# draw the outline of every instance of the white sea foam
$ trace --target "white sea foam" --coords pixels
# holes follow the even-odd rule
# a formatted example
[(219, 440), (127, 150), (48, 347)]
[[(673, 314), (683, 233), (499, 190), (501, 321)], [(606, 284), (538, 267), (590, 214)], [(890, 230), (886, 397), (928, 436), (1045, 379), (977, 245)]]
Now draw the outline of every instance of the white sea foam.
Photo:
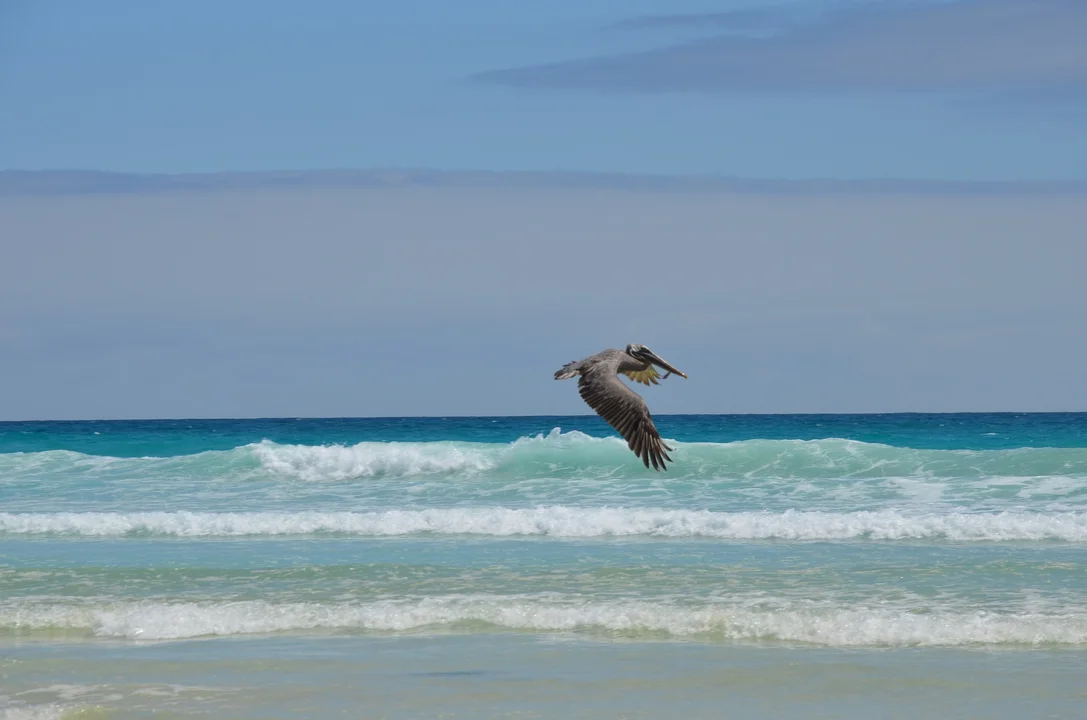
[(327, 446), (279, 445), (265, 441), (248, 447), (265, 469), (271, 472), (308, 481), (339, 480), (380, 475), (406, 476), (439, 473), (458, 472), (476, 473), (493, 469), (496, 465), (496, 451), (484, 445), (477, 447), (464, 443), (443, 442), (421, 443), (388, 443), (366, 442), (350, 446), (336, 445)]
[(825, 608), (793, 607), (773, 609), (721, 603), (696, 606), (623, 600), (597, 602), (522, 596), (467, 595), (353, 604), (275, 603), (252, 601), (195, 603), (121, 602), (97, 606), (55, 605), (0, 607), (0, 628), (8, 632), (61, 631), (88, 633), (101, 637), (140, 640), (173, 640), (202, 637), (276, 633), (349, 632), (421, 632), (454, 628), (484, 630), (488, 628), (535, 632), (581, 632), (634, 635), (655, 635), (723, 641), (777, 641), (832, 646), (911, 646), (1087, 644), (1087, 614), (1081, 608), (1060, 613), (935, 611), (923, 614), (879, 607)]
[(5, 708), (0, 708), (0, 720), (64, 720), (68, 718), (89, 718), (93, 716), (81, 711), (81, 708), (54, 703), (49, 703), (44, 705), (22, 706), (17, 706)]
[[(264, 441), (226, 450), (171, 457), (118, 458), (88, 455), (63, 450), (0, 454), (0, 484), (44, 477), (82, 479), (247, 479), (256, 474), (305, 481), (339, 481), (375, 477), (389, 478), (436, 475), (472, 478), (481, 475), (525, 478), (598, 477), (602, 476), (641, 477), (648, 472), (618, 437), (595, 438), (579, 432), (562, 432), (557, 428), (547, 434), (521, 438), (511, 443), (442, 442), (363, 442), (352, 445), (290, 445)], [(756, 480), (776, 479), (957, 478), (1019, 478), (1021, 483), (1060, 477), (1058, 490), (1063, 494), (1087, 488), (1087, 448), (1026, 448), (982, 451), (914, 449), (832, 438), (815, 440), (749, 440), (724, 443), (670, 442), (675, 448), (668, 478)], [(935, 492), (936, 486), (915, 488)]]
[[(363, 442), (352, 445), (290, 445), (264, 441), (227, 450), (172, 457), (117, 458), (88, 455), (64, 450), (0, 454), (0, 483), (18, 478), (63, 474), (78, 476), (189, 476), (212, 477), (247, 476), (255, 469), (279, 476), (310, 481), (437, 474), (472, 475), (497, 472), (522, 477), (560, 477), (570, 473), (600, 472), (641, 475), (646, 471), (618, 437), (597, 438), (575, 431), (565, 433), (556, 428), (547, 434), (521, 438), (511, 443), (442, 442)], [(830, 438), (814, 440), (750, 440), (722, 443), (668, 441), (676, 447), (669, 477), (794, 478), (1043, 478), (1056, 476), (1070, 479), (1067, 488), (1082, 488), (1087, 480), (1087, 448), (1024, 448), (980, 451), (916, 449)]]
[(815, 540), (889, 540), (934, 539), (957, 541), (1046, 541), (1087, 542), (1087, 512), (907, 513), (895, 510), (847, 512), (789, 511), (781, 512), (728, 512), (551, 506), (515, 509), (498, 507), (443, 508), (373, 512), (246, 512), (236, 513), (174, 512), (0, 513), (0, 535), (70, 535), (96, 537), (155, 535), (190, 537), (338, 534), (359, 536), (476, 535), (497, 537), (532, 536), (567, 538), (624, 537)]
[[(681, 443), (673, 440), (675, 464), (669, 470), (681, 477), (792, 478), (981, 478), (1005, 476), (1024, 478), (1056, 476), (1068, 477), (1081, 488), (1087, 478), (1087, 448), (1025, 448), (989, 451), (912, 449), (844, 439), (830, 438), (815, 440), (751, 440), (722, 443)], [(470, 474), (498, 471), (524, 476), (563, 474), (592, 468), (641, 473), (641, 466), (618, 437), (596, 438), (577, 431), (563, 433), (557, 428), (546, 435), (521, 438), (509, 444), (449, 442), (365, 442), (354, 445), (282, 445), (265, 441), (241, 449), (255, 456), (264, 470), (309, 481), (443, 473)]]

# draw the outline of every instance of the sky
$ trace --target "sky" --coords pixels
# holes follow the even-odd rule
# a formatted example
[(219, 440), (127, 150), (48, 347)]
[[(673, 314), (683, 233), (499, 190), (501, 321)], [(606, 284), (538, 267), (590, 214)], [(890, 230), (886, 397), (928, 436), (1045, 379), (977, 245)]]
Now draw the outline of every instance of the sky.
[(181, 172), (361, 167), (719, 174), (746, 177), (900, 177), (963, 180), (1087, 179), (1087, 44), (1081, 42), (1087, 7), (1081, 0), (589, 0), (553, 3), (519, 3), (497, 0), (369, 2), (319, 0), (302, 5), (284, 0), (96, 0), (3, 0), (0, 14), (0, 168)]
[[(1087, 6), (1078, 0), (870, 0), (850, 3), (624, 0), (543, 3), (407, 1), (400, 3), (8, 0), (0, 10), (0, 420), (82, 418), (574, 414), (587, 412), (573, 385), (550, 377), (562, 364), (608, 347), (644, 342), (691, 376), (641, 391), (655, 413), (1085, 410), (1087, 219), (1087, 190), (1050, 181), (1087, 181)], [(424, 168), (448, 173), (368, 187), (334, 187), (304, 178), (282, 189), (199, 179), (200, 190), (170, 190), (146, 174), (332, 169)], [(731, 187), (623, 183), (650, 175), (747, 177)], [(135, 173), (120, 183), (93, 175), (75, 190), (65, 175), (5, 173), (69, 169)], [(858, 182), (834, 185), (790, 184), (810, 177)], [(529, 184), (507, 171), (545, 173)], [(872, 186), (881, 179), (936, 182)], [(1011, 183), (997, 192), (976, 183)]]
[(691, 376), (640, 389), (656, 413), (1081, 410), (1087, 407), (1087, 334), (1084, 330), (1087, 205), (1083, 194), (760, 194), (579, 188), (408, 187), (385, 189), (313, 189), (0, 197), (0, 224), (14, 241), (0, 245), (0, 417), (15, 418), (585, 414), (575, 383), (553, 381), (552, 373), (567, 362), (610, 347), (642, 342)]

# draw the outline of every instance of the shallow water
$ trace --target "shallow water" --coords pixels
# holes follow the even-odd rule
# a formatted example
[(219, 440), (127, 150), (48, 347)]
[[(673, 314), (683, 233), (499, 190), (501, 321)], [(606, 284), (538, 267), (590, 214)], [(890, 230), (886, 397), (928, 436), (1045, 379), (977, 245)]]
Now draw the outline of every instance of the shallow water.
[(676, 449), (667, 474), (648, 472), (596, 418), (170, 421), (0, 424), (0, 717), (292, 717), (303, 716), (430, 717), (719, 717), (836, 717), (1077, 717), (1087, 681), (1087, 415), (664, 417), (657, 424)]

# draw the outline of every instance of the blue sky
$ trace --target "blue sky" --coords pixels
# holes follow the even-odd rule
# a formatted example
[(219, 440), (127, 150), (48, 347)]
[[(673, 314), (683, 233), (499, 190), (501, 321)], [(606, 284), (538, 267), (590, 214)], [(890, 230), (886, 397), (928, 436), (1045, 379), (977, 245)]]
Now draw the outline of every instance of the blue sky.
[(97, 193), (70, 192), (57, 177), (2, 173), (0, 190), (0, 419), (586, 413), (574, 387), (551, 379), (560, 365), (606, 348), (644, 342), (692, 376), (644, 391), (655, 413), (1081, 410), (1087, 407), (1084, 328), (1087, 207), (1083, 185), (1018, 183), (993, 190), (925, 183), (666, 185), (542, 174), (529, 184), (498, 172), (484, 181), (456, 170), (704, 174), (770, 179), (1087, 180), (1087, 0), (857, 0), (852, 2), (677, 0), (307, 2), (272, 0), (10, 0), (0, 3), (0, 170), (85, 169), (156, 173), (398, 167), (449, 170), (436, 181), (333, 188), (303, 179), (290, 188), (202, 181), (200, 189), (170, 190), (138, 176), (113, 185), (92, 174)]
[(510, 170), (577, 170), (646, 173), (710, 173), (749, 177), (918, 178), (988, 180), (1087, 179), (1087, 44), (1081, 42), (1087, 7), (1081, 0), (875, 0), (829, 3), (818, 0), (588, 0), (554, 3), (519, 3), (496, 0), (375, 2), (258, 0), (164, 2), (143, 0), (7, 0), (0, 10), (0, 169), (76, 168), (152, 172), (377, 167)]

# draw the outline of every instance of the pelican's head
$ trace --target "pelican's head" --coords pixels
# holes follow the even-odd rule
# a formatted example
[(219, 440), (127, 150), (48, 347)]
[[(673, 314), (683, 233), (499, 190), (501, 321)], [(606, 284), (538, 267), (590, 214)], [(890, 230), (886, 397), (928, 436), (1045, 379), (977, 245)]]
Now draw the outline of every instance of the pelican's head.
[(653, 364), (665, 370), (670, 373), (678, 375), (684, 378), (688, 377), (687, 375), (664, 360), (647, 347), (641, 344), (629, 344), (624, 351), (629, 355), (644, 362)]

